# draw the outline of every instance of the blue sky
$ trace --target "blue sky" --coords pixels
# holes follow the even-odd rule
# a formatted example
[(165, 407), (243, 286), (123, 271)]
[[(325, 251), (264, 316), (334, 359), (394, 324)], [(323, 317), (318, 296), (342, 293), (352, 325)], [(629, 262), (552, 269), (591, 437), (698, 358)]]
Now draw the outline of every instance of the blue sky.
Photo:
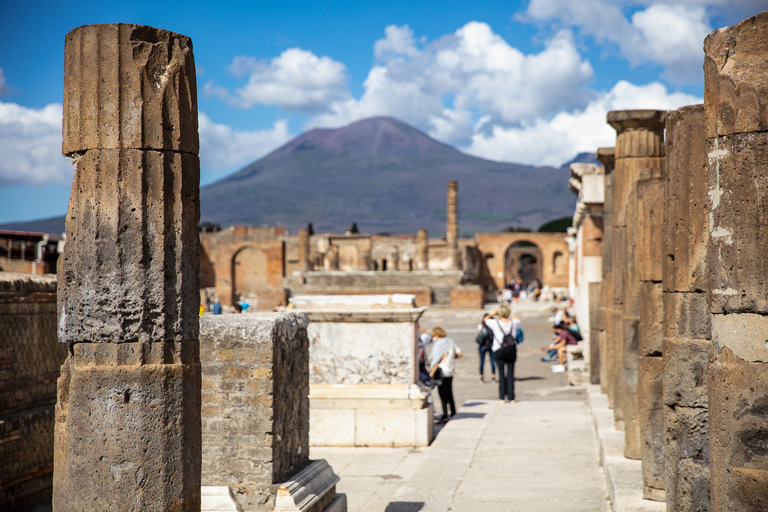
[(178, 32), (192, 37), (197, 68), (200, 121), (202, 184), (210, 183), (261, 157), (310, 128), (341, 126), (372, 115), (392, 115), (463, 151), (489, 159), (539, 165), (559, 165), (581, 152), (612, 144), (616, 134), (604, 123), (607, 110), (638, 108), (670, 109), (703, 101), (703, 38), (711, 31), (768, 9), (768, 0), (633, 0), (419, 1), (357, 2), (331, 1), (147, 2), (8, 0), (0, 18), (0, 223), (64, 215), (74, 170), (68, 159), (60, 155), (64, 41), (67, 31), (84, 24), (123, 22), (145, 24)]

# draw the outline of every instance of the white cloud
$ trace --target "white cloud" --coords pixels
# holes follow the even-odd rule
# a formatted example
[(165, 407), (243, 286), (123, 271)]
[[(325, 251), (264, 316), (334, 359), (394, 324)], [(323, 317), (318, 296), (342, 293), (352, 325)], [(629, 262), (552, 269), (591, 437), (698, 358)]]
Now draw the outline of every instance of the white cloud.
[(205, 114), (200, 111), (198, 120), (199, 126), (201, 170), (214, 172), (231, 171), (250, 163), (263, 156), (290, 140), (291, 136), (288, 131), (288, 126), (286, 120), (276, 120), (271, 129), (250, 131), (236, 130), (227, 125), (215, 123)]
[(531, 0), (526, 14), (535, 21), (556, 21), (567, 27), (578, 27), (582, 33), (592, 36), (598, 44), (615, 44), (624, 58), (634, 65), (649, 63), (660, 65), (665, 69), (665, 77), (675, 82), (689, 82), (700, 81), (702, 77), (703, 49), (703, 40), (712, 30), (709, 13), (703, 4), (716, 5), (720, 1), (683, 1), (655, 2), (644, 9), (637, 10), (629, 16), (630, 9), (650, 3), (641, 1), (613, 2), (609, 0)]
[(607, 113), (612, 110), (641, 109), (673, 110), (685, 105), (702, 103), (703, 99), (679, 92), (668, 92), (663, 84), (656, 82), (641, 86), (620, 80), (611, 90), (592, 101), (586, 108), (572, 112), (561, 112), (550, 119), (539, 119), (519, 127), (507, 128), (497, 125), (488, 133), (475, 133), (471, 144), (460, 149), (468, 153), (490, 159), (540, 165), (560, 166), (580, 152), (593, 152), (599, 147), (609, 147), (615, 145), (616, 133), (606, 122)]
[(390, 115), (415, 125), (447, 143), (467, 143), (472, 133), (471, 125), (481, 116), (487, 116), (490, 123), (513, 125), (551, 114), (563, 108), (573, 108), (585, 105), (591, 96), (585, 85), (594, 77), (590, 64), (581, 58), (573, 43), (570, 33), (564, 30), (552, 38), (539, 54), (525, 54), (511, 46), (485, 23), (469, 22), (454, 33), (418, 46), (409, 27), (388, 26), (385, 31), (385, 38), (375, 43), (375, 52), (379, 62), (371, 70), (364, 84), (364, 92), (359, 99), (352, 98), (331, 103), (327, 111), (316, 116), (307, 123), (307, 127), (324, 126), (340, 126), (360, 118), (378, 115)]
[(346, 81), (346, 68), (343, 64), (325, 56), (319, 57), (311, 52), (296, 48), (286, 50), (268, 63), (251, 57), (240, 56), (233, 59), (230, 70), (237, 77), (249, 76), (248, 83), (235, 91), (233, 96), (229, 91), (210, 82), (205, 84), (204, 91), (207, 95), (218, 96), (234, 106), (241, 108), (249, 108), (257, 104), (278, 105), (287, 110), (306, 113), (323, 111), (330, 102), (347, 98), (349, 93)]
[(41, 109), (27, 108), (14, 103), (0, 102), (0, 178), (0, 185), (44, 185), (52, 183), (70, 184), (75, 170), (68, 159), (61, 154), (62, 134), (62, 104), (51, 104)]

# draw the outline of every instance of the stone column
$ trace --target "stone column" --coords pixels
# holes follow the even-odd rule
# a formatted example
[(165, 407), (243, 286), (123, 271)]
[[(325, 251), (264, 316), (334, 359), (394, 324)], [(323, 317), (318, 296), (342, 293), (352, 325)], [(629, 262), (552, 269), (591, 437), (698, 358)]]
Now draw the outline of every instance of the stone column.
[(428, 233), (426, 229), (419, 229), (417, 232), (417, 245), (415, 267), (416, 270), (428, 270)]
[(617, 130), (617, 140), (615, 149), (614, 190), (614, 246), (613, 261), (622, 262), (621, 271), (614, 273), (614, 303), (621, 313), (613, 316), (620, 325), (613, 326), (621, 337), (621, 368), (618, 374), (618, 398), (615, 402), (618, 420), (623, 418), (625, 429), (625, 456), (634, 459), (641, 458), (640, 430), (638, 421), (637, 382), (638, 327), (640, 312), (640, 284), (637, 263), (637, 223), (626, 219), (637, 219), (637, 181), (642, 171), (649, 168), (659, 168), (663, 166), (663, 149), (664, 111), (652, 110), (609, 111), (607, 118), (608, 123)]
[(666, 199), (664, 238), (663, 283), (664, 330), (663, 344), (664, 461), (666, 480), (666, 498), (668, 511), (690, 512), (710, 510), (709, 485), (709, 456), (706, 370), (711, 348), (710, 323), (707, 305), (707, 243), (709, 236), (707, 197), (707, 151), (703, 104), (681, 108), (667, 114), (665, 147)]
[(662, 347), (664, 311), (662, 297), (663, 238), (664, 230), (665, 186), (664, 169), (645, 169), (639, 177), (637, 185), (637, 213), (638, 239), (637, 256), (640, 285), (640, 312), (638, 336), (638, 385), (637, 389), (638, 405), (638, 422), (640, 431), (644, 498), (659, 501), (665, 501), (664, 451), (663, 446), (664, 432), (662, 394)]
[(310, 237), (308, 229), (300, 229), (298, 234), (299, 240), (298, 239), (299, 251), (299, 267), (302, 271), (306, 271), (310, 270), (310, 266), (309, 262), (310, 258)]
[(68, 344), (69, 354), (58, 382), (55, 436), (54, 511), (110, 510), (117, 511), (200, 510), (201, 458), (200, 377), (198, 333), (198, 274), (199, 172), (195, 68), (190, 38), (143, 25), (117, 24), (78, 27), (66, 36), (64, 94), (63, 153), (72, 157), (76, 169), (66, 222), (67, 245), (59, 261), (58, 284), (59, 341)]
[(601, 361), (599, 378), (602, 392), (608, 396), (609, 406), (614, 407), (614, 389), (613, 380), (617, 339), (613, 327), (613, 246), (614, 188), (614, 148), (598, 148), (596, 158), (604, 167), (604, 207), (602, 251), (602, 268), (603, 278), (600, 290), (600, 311), (599, 316), (602, 326), (602, 332), (600, 336), (600, 345)]
[(447, 215), (446, 238), (451, 257), (451, 270), (459, 269), (460, 263), (460, 256), (458, 248), (459, 228), (458, 203), (458, 186), (457, 181), (448, 181), (447, 202)]
[(768, 11), (735, 25), (713, 32), (705, 39), (705, 110), (707, 135), (709, 142), (708, 164), (709, 178), (709, 301), (713, 346), (708, 372), (708, 389), (711, 497), (713, 511), (768, 509), (768, 366), (768, 256), (768, 126), (768, 83), (766, 79), (768, 52)]

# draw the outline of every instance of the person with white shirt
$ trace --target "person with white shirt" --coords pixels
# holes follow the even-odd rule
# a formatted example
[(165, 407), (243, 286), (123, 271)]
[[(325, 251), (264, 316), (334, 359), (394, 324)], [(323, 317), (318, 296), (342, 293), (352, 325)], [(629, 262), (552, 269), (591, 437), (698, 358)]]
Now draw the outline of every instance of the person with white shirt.
[(510, 353), (502, 353), (502, 344), (505, 336), (511, 335), (517, 341), (518, 329), (522, 326), (519, 318), (511, 314), (508, 304), (503, 304), (484, 317), (483, 322), (493, 331), (494, 337), (492, 348), (496, 360), (499, 386), (499, 400), (510, 402), (515, 402), (514, 377), (514, 367), (516, 360), (516, 347), (512, 347)]
[(428, 366), (431, 377), (435, 378), (438, 370), (441, 375), (441, 381), (438, 387), (438, 391), (442, 404), (443, 414), (439, 421), (441, 423), (445, 423), (456, 414), (456, 407), (452, 390), (452, 381), (455, 369), (455, 359), (464, 356), (461, 350), (452, 339), (447, 337), (446, 331), (441, 327), (435, 327), (432, 331), (431, 336), (433, 340), (431, 350), (428, 357)]

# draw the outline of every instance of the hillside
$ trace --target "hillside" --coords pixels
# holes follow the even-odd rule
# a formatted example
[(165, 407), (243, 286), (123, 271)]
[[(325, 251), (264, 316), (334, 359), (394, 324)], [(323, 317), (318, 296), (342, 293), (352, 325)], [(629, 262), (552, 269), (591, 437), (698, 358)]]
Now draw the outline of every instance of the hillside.
[(361, 120), (339, 129), (315, 129), (300, 136), (263, 158), (235, 173), (201, 189), (202, 220), (226, 226), (233, 224), (283, 224), (293, 233), (311, 221), (316, 232), (342, 232), (355, 221), (364, 233), (413, 233), (420, 228), (427, 228), (433, 237), (445, 233), (446, 190), (448, 180), (457, 180), (459, 184), (460, 229), (462, 234), (499, 231), (511, 225), (522, 226), (534, 229), (547, 221), (572, 214), (576, 198), (568, 189), (569, 168), (534, 167), (510, 163), (500, 163), (469, 156), (434, 140), (412, 127), (393, 118), (379, 117)]

